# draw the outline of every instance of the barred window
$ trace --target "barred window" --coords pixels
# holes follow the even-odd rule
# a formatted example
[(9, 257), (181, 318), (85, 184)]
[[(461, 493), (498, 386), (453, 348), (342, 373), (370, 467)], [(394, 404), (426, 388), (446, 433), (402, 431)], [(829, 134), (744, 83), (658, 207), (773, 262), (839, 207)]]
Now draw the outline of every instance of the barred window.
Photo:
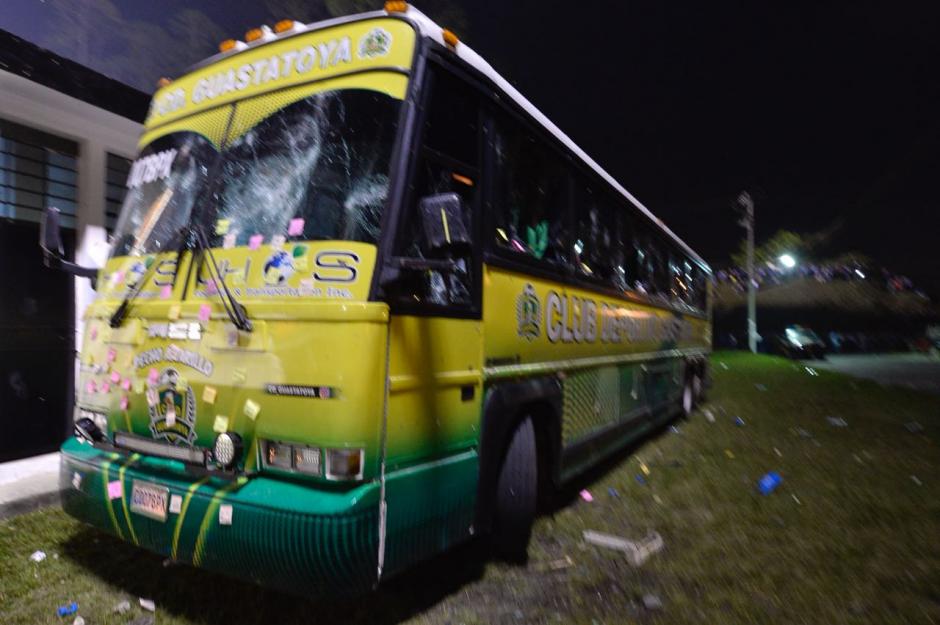
[(0, 217), (35, 222), (39, 222), (45, 209), (50, 206), (58, 208), (62, 215), (61, 223), (65, 227), (74, 228), (77, 210), (77, 170), (78, 144), (70, 140), (5, 120), (0, 118)]

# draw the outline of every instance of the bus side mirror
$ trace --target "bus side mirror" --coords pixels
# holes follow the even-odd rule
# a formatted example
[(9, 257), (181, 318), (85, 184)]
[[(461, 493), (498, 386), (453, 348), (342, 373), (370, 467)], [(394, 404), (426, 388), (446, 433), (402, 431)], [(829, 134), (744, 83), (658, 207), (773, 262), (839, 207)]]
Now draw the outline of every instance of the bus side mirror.
[(66, 260), (65, 258), (60, 225), (60, 211), (54, 207), (47, 207), (40, 224), (40, 246), (43, 252), (45, 265), (50, 268), (61, 270), (79, 277), (91, 278), (93, 289), (96, 281), (98, 270), (94, 268), (81, 266)]
[(457, 193), (452, 192), (427, 196), (420, 200), (418, 206), (423, 228), (424, 240), (426, 252), (431, 256), (439, 257), (465, 253), (469, 251), (471, 243), (467, 225), (464, 218), (465, 211), (462, 199)]

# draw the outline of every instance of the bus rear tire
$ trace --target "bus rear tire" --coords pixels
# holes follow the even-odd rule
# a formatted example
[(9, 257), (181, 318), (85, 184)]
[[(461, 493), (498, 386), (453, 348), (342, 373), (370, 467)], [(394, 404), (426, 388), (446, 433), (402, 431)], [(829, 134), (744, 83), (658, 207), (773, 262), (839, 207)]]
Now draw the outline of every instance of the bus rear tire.
[(525, 562), (527, 555), (527, 549), (536, 510), (538, 490), (537, 446), (534, 426), (531, 417), (527, 416), (517, 425), (506, 451), (497, 481), (495, 499), (495, 512), (493, 542), (497, 555), (511, 562)]

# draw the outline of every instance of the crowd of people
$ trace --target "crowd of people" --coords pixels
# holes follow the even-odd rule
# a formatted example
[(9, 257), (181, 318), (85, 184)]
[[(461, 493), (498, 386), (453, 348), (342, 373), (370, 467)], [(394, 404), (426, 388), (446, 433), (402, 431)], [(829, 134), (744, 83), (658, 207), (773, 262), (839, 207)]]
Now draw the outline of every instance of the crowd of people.
[[(926, 294), (916, 288), (908, 277), (894, 273), (884, 268), (870, 268), (857, 263), (808, 263), (789, 268), (773, 264), (764, 264), (756, 268), (756, 280), (758, 288), (780, 284), (796, 279), (812, 279), (820, 282), (869, 280), (876, 281), (890, 292), (911, 292), (926, 299)], [(730, 284), (737, 292), (745, 292), (747, 285), (747, 270), (739, 265), (715, 271), (715, 279), (718, 284)]]

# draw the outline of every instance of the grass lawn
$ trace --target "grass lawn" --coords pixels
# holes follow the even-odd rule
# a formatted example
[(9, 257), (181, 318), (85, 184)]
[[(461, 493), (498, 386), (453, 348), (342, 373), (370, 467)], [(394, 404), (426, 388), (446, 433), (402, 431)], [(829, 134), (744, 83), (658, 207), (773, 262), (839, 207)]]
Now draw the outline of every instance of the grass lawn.
[[(136, 604), (139, 596), (155, 599), (157, 624), (222, 623), (505, 623), (849, 623), (896, 624), (940, 623), (940, 397), (855, 380), (823, 371), (813, 376), (801, 365), (775, 358), (721, 352), (712, 358), (715, 384), (706, 407), (716, 419), (710, 424), (702, 412), (628, 451), (571, 489), (555, 512), (538, 520), (526, 568), (488, 561), (478, 543), (471, 543), (389, 582), (373, 595), (350, 601), (303, 601), (182, 566), (164, 566), (161, 559), (87, 528), (52, 508), (0, 522), (0, 623), (72, 623), (56, 616), (56, 606), (76, 600), (87, 623), (126, 623), (144, 614)], [(631, 567), (620, 553), (585, 544), (581, 534), (586, 528), (634, 539), (656, 529), (666, 547), (638, 569)], [(767, 471), (778, 471), (785, 481), (772, 495), (760, 496), (754, 484)], [(661, 609), (646, 609), (641, 598), (650, 592), (662, 601)], [(124, 598), (132, 602), (132, 612), (112, 615), (112, 607)], [(914, 435), (903, 427), (907, 421), (920, 421), (926, 431)], [(592, 504), (581, 500), (575, 493), (586, 486), (594, 496)], [(651, 470), (644, 484), (636, 480), (641, 461)], [(39, 548), (50, 556), (38, 565), (28, 559)], [(844, 418), (849, 427), (829, 425), (827, 416)]]

